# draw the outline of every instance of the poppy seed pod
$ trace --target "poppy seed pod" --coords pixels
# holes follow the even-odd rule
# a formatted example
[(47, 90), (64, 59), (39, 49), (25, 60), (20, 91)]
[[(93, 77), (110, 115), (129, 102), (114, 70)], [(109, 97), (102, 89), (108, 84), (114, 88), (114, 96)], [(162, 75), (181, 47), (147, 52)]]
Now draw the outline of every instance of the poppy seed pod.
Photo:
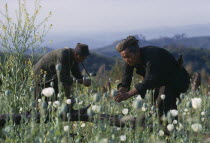
[(62, 66), (61, 64), (57, 64), (56, 66), (56, 70), (59, 72), (61, 72)]

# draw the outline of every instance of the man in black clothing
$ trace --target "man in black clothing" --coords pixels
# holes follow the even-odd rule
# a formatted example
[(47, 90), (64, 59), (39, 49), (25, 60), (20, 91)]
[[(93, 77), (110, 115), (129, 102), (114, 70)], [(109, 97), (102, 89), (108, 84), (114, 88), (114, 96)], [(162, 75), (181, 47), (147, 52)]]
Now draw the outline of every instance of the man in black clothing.
[[(154, 98), (152, 99), (156, 100), (157, 106), (159, 110), (158, 116), (161, 117), (165, 113), (172, 109), (177, 109), (176, 98), (179, 98), (180, 93), (186, 92), (188, 88), (190, 83), (190, 79), (189, 75), (185, 69), (182, 65), (182, 60), (177, 61), (169, 52), (164, 49), (154, 46), (150, 46), (139, 48), (138, 41), (134, 36), (130, 36), (123, 40), (116, 46), (116, 50), (120, 53), (123, 58), (125, 62), (125, 69), (122, 81), (118, 86), (118, 93), (115, 99), (116, 102), (120, 102), (132, 97), (138, 94), (140, 94), (142, 98), (144, 98), (147, 90), (155, 89)], [(140, 83), (136, 84), (134, 89), (130, 90), (131, 83), (134, 69), (136, 69), (136, 73), (144, 77), (144, 80)], [(160, 96), (165, 93), (165, 98), (164, 103)]]
[(78, 64), (82, 62), (87, 58), (90, 53), (89, 52), (88, 46), (84, 44), (78, 43), (75, 49), (69, 48), (63, 48), (54, 50), (50, 52), (45, 55), (37, 62), (33, 68), (34, 73), (36, 76), (36, 84), (35, 97), (36, 99), (40, 98), (41, 91), (43, 88), (50, 87), (52, 82), (54, 83), (55, 94), (57, 100), (57, 94), (59, 93), (58, 84), (58, 76), (63, 87), (65, 92), (65, 96), (68, 98), (71, 98), (70, 93), (71, 95), (71, 91), (73, 80), (71, 76), (70, 77), (70, 72), (71, 72), (73, 76), (77, 79), (78, 83), (82, 84), (85, 86), (90, 86), (92, 82), (88, 79), (83, 79), (83, 77), (79, 69), (79, 65)]

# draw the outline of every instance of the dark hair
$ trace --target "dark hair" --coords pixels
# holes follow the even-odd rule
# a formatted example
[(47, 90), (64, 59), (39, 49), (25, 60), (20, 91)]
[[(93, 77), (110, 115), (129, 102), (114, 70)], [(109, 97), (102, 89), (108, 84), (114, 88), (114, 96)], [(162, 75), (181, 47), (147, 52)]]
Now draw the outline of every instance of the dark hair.
[(139, 48), (139, 47), (138, 43), (135, 43), (125, 48), (125, 49), (129, 49), (127, 50), (132, 53), (136, 53)]
[(74, 50), (79, 56), (85, 57), (90, 55), (90, 54), (89, 50), (88, 45), (80, 43), (77, 43), (77, 45)]

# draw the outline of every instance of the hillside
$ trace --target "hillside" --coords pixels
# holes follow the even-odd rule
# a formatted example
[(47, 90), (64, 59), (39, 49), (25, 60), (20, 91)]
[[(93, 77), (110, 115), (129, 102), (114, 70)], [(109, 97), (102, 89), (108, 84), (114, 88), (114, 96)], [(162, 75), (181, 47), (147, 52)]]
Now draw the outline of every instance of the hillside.
[[(189, 48), (201, 48), (210, 49), (210, 38), (209, 36), (197, 37), (193, 37), (189, 38), (184, 36), (186, 35), (175, 35), (175, 36), (171, 38), (167, 37), (163, 37), (158, 39), (149, 40), (141, 39), (143, 38), (138, 38), (140, 42), (140, 47), (145, 46), (153, 45), (154, 46), (165, 47), (171, 45), (178, 45), (182, 47)], [(118, 56), (120, 55), (116, 52), (115, 48), (118, 42), (119, 44), (120, 40), (117, 41), (107, 46), (101, 48), (95, 49), (96, 52), (109, 56)]]
[[(89, 72), (97, 72), (99, 68), (103, 65), (105, 65), (105, 69), (108, 70), (110, 70), (112, 66), (115, 62), (115, 58), (109, 57), (102, 55), (99, 54), (94, 52), (91, 52), (91, 54), (83, 63), (85, 67), (86, 67)], [(83, 69), (82, 66), (81, 69)]]

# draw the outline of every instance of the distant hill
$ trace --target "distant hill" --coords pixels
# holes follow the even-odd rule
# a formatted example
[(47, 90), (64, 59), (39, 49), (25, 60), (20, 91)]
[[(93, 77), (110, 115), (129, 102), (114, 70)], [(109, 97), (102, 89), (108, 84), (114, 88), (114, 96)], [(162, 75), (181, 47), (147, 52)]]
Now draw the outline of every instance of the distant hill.
[[(87, 68), (88, 72), (97, 72), (99, 68), (103, 65), (105, 65), (105, 69), (108, 70), (110, 70), (112, 66), (115, 62), (115, 58), (105, 56), (98, 53), (93, 52), (92, 51), (90, 56), (88, 56), (88, 57), (83, 63), (86, 68)], [(81, 69), (83, 69), (82, 67), (81, 65)]]
[[(140, 47), (145, 46), (153, 45), (154, 46), (165, 47), (171, 45), (178, 45), (182, 47), (189, 48), (201, 48), (210, 49), (210, 36), (196, 37), (185, 37), (185, 35), (175, 35), (175, 36), (171, 38), (167, 37), (163, 37), (158, 39), (148, 40), (143, 39), (139, 38), (139, 43)], [(107, 46), (93, 50), (104, 55), (109, 56), (119, 56), (119, 52), (118, 54), (115, 49), (116, 45), (122, 40), (119, 40)], [(138, 37), (137, 35), (136, 37)]]
[(172, 37), (175, 35), (184, 33), (185, 34), (189, 37), (210, 36), (209, 29), (210, 31), (210, 23), (206, 23), (208, 24), (200, 24), (186, 25), (174, 26), (170, 27), (166, 26), (150, 28), (144, 28), (138, 27), (140, 28), (131, 30), (125, 29), (118, 31), (113, 30), (109, 31), (110, 30), (101, 31), (95, 32), (97, 31), (93, 31), (83, 32), (85, 33), (78, 32), (68, 31), (60, 33), (52, 33), (50, 32), (46, 37), (45, 44), (43, 45), (47, 45), (47, 46), (55, 49), (65, 47), (63, 46), (68, 46), (73, 48), (79, 42), (83, 43), (88, 44), (91, 49), (100, 48), (110, 44), (119, 39), (119, 40), (129, 35), (144, 35), (145, 39), (149, 40), (154, 39), (156, 39), (162, 37)]

